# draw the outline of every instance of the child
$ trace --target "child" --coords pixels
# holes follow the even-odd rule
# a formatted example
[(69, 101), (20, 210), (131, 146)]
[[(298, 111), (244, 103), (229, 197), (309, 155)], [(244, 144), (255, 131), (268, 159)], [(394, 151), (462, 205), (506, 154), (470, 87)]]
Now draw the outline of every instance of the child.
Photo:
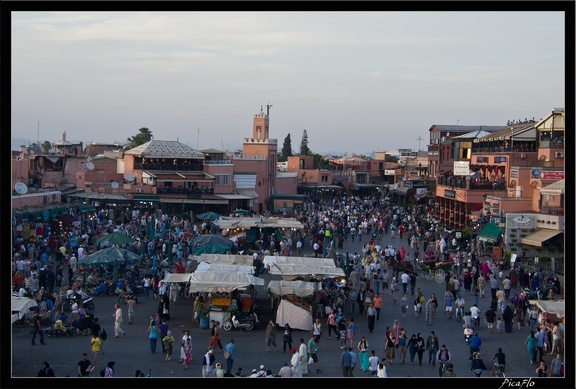
[(502, 326), (503, 324), (502, 317), (500, 316), (497, 317), (496, 325), (497, 333), (501, 333), (502, 331)]
[(191, 338), (187, 338), (185, 343), (184, 346), (185, 359), (184, 361), (185, 369), (186, 371), (189, 367), (189, 363), (190, 363), (192, 349)]

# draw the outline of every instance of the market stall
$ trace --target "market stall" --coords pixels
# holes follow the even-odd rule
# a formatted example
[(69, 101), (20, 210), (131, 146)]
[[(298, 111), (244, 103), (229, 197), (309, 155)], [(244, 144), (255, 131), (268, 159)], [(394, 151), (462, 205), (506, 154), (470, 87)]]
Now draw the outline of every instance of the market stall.
[(329, 258), (299, 257), (271, 256), (265, 256), (263, 263), (269, 271), (271, 276), (279, 276), (286, 280), (291, 280), (299, 278), (306, 279), (322, 279), (340, 277), (344, 277), (346, 273), (340, 268), (335, 266), (333, 259)]
[(12, 323), (25, 318), (30, 308), (38, 306), (36, 300), (30, 298), (24, 297), (18, 297), (12, 296), (11, 305)]

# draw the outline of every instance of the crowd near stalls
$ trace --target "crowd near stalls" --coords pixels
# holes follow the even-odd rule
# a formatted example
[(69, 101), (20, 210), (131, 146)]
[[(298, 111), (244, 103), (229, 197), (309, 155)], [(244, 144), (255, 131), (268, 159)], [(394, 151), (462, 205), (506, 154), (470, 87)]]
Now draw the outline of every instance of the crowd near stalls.
[[(324, 330), (337, 336), (350, 330), (350, 320), (339, 323), (343, 312), (374, 313), (376, 321), (379, 315), (378, 294), (390, 290), (399, 302), (423, 264), (451, 262), (445, 280), (446, 289), (455, 298), (465, 290), (477, 298), (485, 294), (491, 298), (493, 309), (507, 319), (504, 328), (507, 333), (510, 325), (509, 310), (521, 320), (528, 319), (535, 293), (544, 285), (553, 285), (560, 296), (562, 288), (556, 276), (538, 271), (526, 272), (521, 265), (504, 274), (502, 265), (490, 258), (478, 255), (473, 237), (456, 236), (455, 231), (445, 229), (435, 218), (432, 206), (425, 204), (399, 206), (391, 203), (382, 196), (365, 197), (338, 195), (311, 203), (305, 210), (298, 210), (288, 224), (280, 218), (248, 218), (252, 224), (241, 227), (250, 246), (241, 247), (239, 239), (227, 246), (225, 252), (214, 253), (194, 251), (213, 243), (200, 244), (198, 238), (207, 235), (222, 235), (240, 227), (241, 217), (211, 220), (184, 220), (162, 213), (144, 214), (119, 225), (103, 218), (94, 218), (84, 225), (71, 225), (55, 234), (48, 228), (39, 228), (26, 239), (12, 239), (12, 276), (14, 297), (31, 297), (38, 305), (27, 308), (39, 313), (45, 326), (52, 329), (59, 320), (66, 333), (71, 330), (79, 334), (86, 329), (86, 323), (95, 319), (90, 311), (90, 297), (101, 294), (115, 295), (126, 302), (152, 294), (166, 305), (158, 311), (159, 319), (169, 319), (169, 306), (184, 298), (194, 300), (193, 316), (198, 325), (209, 326), (210, 320), (218, 327), (223, 326), (234, 312), (252, 313), (255, 309), (254, 285), (264, 285), (259, 275), (266, 270), (276, 280), (309, 282), (313, 284), (288, 285), (284, 283), (267, 285), (276, 324), (288, 325), (286, 317), (297, 312), (289, 304), (304, 308), (307, 313), (301, 328), (309, 331), (315, 318), (326, 320), (331, 314), (338, 318)], [(541, 315), (535, 327), (547, 327), (556, 317)], [(346, 242), (362, 243), (360, 252), (345, 252)], [(425, 315), (425, 303), (414, 299), (415, 313)], [(510, 295), (508, 286), (523, 288), (521, 293)], [(27, 315), (13, 310), (17, 322)], [(102, 251), (109, 249), (116, 254), (101, 256)], [(353, 341), (346, 335), (341, 348)], [(554, 344), (561, 351), (563, 341)], [(308, 266), (311, 260), (315, 261), (313, 269)], [(563, 322), (555, 323), (563, 331)]]

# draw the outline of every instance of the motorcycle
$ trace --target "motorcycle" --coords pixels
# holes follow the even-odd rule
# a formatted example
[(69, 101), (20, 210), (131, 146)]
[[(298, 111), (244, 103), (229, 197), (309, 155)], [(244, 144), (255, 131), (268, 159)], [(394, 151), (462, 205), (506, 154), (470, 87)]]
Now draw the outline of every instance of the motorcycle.
[(95, 309), (95, 304), (93, 298), (88, 296), (83, 297), (80, 293), (72, 294), (64, 299), (63, 302), (64, 311), (71, 311), (72, 306), (75, 301), (78, 303), (79, 307), (82, 307), (87, 310), (91, 311)]
[(226, 320), (223, 325), (223, 329), (226, 331), (230, 331), (233, 328), (242, 330), (243, 329), (250, 331), (255, 328), (259, 321), (257, 314), (252, 312), (242, 317), (238, 317), (234, 314), (231, 319)]
[(466, 342), (468, 343), (468, 342), (473, 335), (474, 334), (474, 330), (473, 329), (469, 327), (465, 327), (464, 329), (464, 333), (463, 334)]

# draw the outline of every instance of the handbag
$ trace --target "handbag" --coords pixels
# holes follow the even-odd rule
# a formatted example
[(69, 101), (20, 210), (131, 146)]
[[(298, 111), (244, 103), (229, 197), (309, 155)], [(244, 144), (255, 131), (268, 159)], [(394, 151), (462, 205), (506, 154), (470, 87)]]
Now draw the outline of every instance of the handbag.
[(163, 314), (167, 315), (168, 313), (169, 315), (169, 310), (167, 308), (163, 308)]
[(314, 363), (314, 361), (312, 357), (309, 357), (308, 361), (308, 365), (313, 365)]
[(229, 351), (225, 351), (224, 354), (224, 359), (226, 359), (226, 360), (230, 358), (230, 353)]

